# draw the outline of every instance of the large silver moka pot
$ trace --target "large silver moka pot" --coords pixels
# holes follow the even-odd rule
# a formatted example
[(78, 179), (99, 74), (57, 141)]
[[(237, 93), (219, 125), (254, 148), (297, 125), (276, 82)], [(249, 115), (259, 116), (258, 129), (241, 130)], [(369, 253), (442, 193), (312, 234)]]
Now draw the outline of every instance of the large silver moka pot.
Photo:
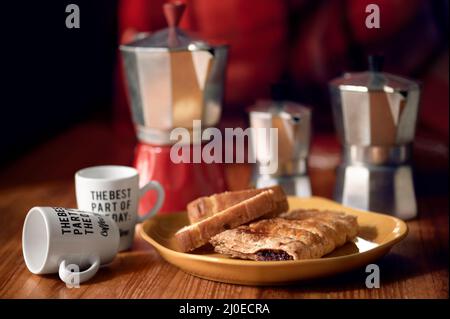
[[(266, 101), (260, 101), (248, 109), (251, 128), (255, 129), (251, 141), (252, 152), (256, 161), (252, 176), (252, 184), (258, 188), (262, 188), (277, 185), (282, 186), (286, 194), (303, 197), (311, 196), (311, 186), (309, 177), (307, 173), (307, 161), (309, 153), (311, 134), (311, 109), (293, 102), (285, 101), (270, 100)], [(271, 148), (272, 143), (269, 131), (271, 129), (277, 129), (277, 137), (278, 145), (276, 150)], [(272, 162), (276, 156), (277, 165), (276, 169), (268, 174), (265, 165), (269, 158)]]
[(406, 220), (413, 218), (417, 215), (417, 210), (411, 166), (411, 150), (414, 137), (419, 104), (420, 87), (417, 83), (408, 79), (390, 74), (381, 72), (382, 58), (373, 55), (369, 60), (370, 70), (362, 73), (349, 73), (330, 82), (330, 86), (335, 124), (342, 146), (342, 162), (338, 169), (335, 191), (335, 199), (344, 204), (356, 208), (387, 213)]
[(180, 127), (193, 130), (193, 120), (201, 120), (203, 128), (214, 126), (220, 119), (222, 103), (224, 79), (228, 48), (224, 45), (214, 46), (202, 40), (189, 35), (177, 26), (184, 10), (184, 4), (178, 3), (166, 3), (163, 8), (169, 27), (119, 47), (123, 58), (133, 119), (136, 128), (138, 139), (142, 142), (154, 145), (168, 145), (177, 141), (170, 141), (170, 133), (173, 128)]

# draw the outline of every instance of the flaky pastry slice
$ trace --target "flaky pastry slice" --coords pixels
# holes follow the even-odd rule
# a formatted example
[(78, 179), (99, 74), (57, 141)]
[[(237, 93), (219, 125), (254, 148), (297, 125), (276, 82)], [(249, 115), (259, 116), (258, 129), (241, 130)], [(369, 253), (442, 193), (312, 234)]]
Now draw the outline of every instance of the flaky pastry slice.
[(266, 219), (225, 231), (211, 238), (210, 243), (215, 247), (215, 251), (235, 258), (247, 259), (263, 261), (312, 259), (322, 257), (355, 238), (358, 232), (358, 226), (356, 217), (351, 215), (332, 211), (304, 210), (296, 210), (291, 212), (283, 214), (279, 218)]

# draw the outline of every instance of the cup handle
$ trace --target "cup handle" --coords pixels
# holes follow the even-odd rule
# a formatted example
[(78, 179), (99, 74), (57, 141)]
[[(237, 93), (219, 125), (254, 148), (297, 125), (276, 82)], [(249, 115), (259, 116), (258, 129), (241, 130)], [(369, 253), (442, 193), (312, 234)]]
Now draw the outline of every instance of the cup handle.
[(161, 207), (164, 201), (165, 195), (164, 189), (163, 188), (159, 182), (155, 181), (150, 181), (140, 189), (140, 198), (146, 193), (151, 190), (155, 190), (157, 193), (157, 200), (155, 204), (146, 214), (142, 216), (138, 216), (138, 221), (136, 222), (140, 223), (155, 215)]
[[(59, 269), (59, 273), (60, 279), (64, 282), (69, 285), (73, 285), (77, 283), (81, 283), (86, 281), (92, 278), (97, 272), (100, 266), (100, 259), (97, 255), (90, 260), (91, 266), (87, 269), (83, 271), (79, 272), (74, 272), (69, 269), (66, 260), (63, 260), (60, 264)], [(76, 283), (71, 280), (75, 277), (79, 279)]]

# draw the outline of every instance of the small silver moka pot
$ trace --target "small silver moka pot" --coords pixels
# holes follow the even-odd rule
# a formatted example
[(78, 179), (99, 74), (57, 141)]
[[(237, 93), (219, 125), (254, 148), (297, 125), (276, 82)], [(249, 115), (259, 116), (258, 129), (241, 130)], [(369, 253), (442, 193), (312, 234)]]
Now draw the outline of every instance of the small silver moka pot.
[[(304, 197), (311, 196), (311, 187), (309, 178), (307, 172), (307, 160), (309, 152), (311, 133), (311, 112), (308, 108), (292, 102), (282, 101), (260, 101), (249, 109), (250, 124), (251, 128), (254, 128), (251, 140), (251, 146), (256, 162), (253, 173), (252, 179), (252, 183), (255, 187), (260, 188), (276, 185), (282, 186), (286, 194)], [(269, 134), (268, 133), (270, 128), (276, 128), (278, 133), (278, 146), (276, 152), (270, 147), (271, 143)], [(264, 164), (268, 158), (272, 158), (276, 155), (278, 164), (276, 170), (269, 173), (268, 174)]]
[(406, 220), (413, 218), (417, 215), (417, 210), (411, 166), (411, 150), (414, 137), (419, 103), (420, 88), (416, 82), (394, 75), (381, 72), (382, 57), (371, 56), (369, 60), (370, 70), (362, 73), (349, 73), (330, 82), (330, 87), (335, 124), (342, 146), (342, 164), (338, 167), (335, 191), (335, 199), (345, 205), (361, 209), (387, 213)]
[(193, 120), (201, 120), (204, 128), (210, 127), (217, 124), (221, 115), (223, 91), (228, 49), (227, 45), (212, 45), (203, 40), (191, 36), (177, 26), (182, 16), (185, 6), (181, 3), (166, 3), (163, 8), (169, 28), (161, 30), (149, 35), (141, 37), (130, 43), (120, 46), (127, 82), (132, 114), (137, 133), (138, 139), (142, 142), (154, 145), (166, 145), (174, 143), (170, 139), (170, 133), (173, 128), (181, 127), (193, 131)]

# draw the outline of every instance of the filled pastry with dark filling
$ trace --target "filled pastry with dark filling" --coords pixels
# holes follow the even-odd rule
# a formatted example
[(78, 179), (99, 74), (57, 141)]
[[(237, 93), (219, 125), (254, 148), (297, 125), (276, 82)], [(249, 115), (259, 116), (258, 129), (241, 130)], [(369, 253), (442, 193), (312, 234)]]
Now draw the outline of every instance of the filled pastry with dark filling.
[(355, 238), (358, 232), (357, 217), (343, 213), (330, 211), (306, 210), (296, 210), (281, 215), (275, 218), (261, 220), (219, 233), (210, 239), (210, 243), (214, 246), (215, 251), (235, 258), (248, 259), (260, 261), (270, 261), (293, 260), (320, 258)]

